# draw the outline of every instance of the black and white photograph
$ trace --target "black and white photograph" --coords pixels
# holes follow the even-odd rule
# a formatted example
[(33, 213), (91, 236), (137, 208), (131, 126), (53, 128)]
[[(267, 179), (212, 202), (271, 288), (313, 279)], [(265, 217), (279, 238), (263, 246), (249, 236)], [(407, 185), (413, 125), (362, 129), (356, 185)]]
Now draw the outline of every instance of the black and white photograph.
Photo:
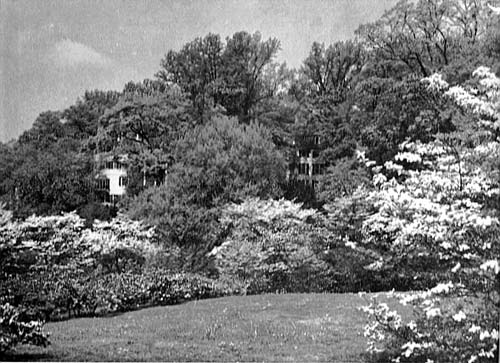
[(237, 362), (500, 363), (500, 0), (0, 0), (0, 361), (103, 362)]

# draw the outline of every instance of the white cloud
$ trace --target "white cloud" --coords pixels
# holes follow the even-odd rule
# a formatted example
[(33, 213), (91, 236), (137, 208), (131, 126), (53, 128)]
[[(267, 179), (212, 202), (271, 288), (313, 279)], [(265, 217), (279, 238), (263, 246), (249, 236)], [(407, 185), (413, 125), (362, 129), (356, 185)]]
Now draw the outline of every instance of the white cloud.
[(57, 42), (53, 47), (50, 54), (50, 58), (58, 65), (64, 67), (71, 67), (83, 65), (88, 65), (100, 67), (104, 67), (109, 65), (112, 63), (111, 59), (88, 46), (78, 42), (73, 41), (69, 39), (65, 39)]

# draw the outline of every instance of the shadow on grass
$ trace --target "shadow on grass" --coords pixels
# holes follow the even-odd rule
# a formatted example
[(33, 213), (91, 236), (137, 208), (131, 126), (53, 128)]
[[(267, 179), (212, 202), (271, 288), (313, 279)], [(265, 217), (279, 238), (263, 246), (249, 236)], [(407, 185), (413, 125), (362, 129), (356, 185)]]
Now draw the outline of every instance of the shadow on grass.
[(51, 360), (55, 359), (53, 355), (46, 353), (23, 353), (10, 352), (6, 353), (0, 354), (0, 361), (13, 362), (42, 361)]

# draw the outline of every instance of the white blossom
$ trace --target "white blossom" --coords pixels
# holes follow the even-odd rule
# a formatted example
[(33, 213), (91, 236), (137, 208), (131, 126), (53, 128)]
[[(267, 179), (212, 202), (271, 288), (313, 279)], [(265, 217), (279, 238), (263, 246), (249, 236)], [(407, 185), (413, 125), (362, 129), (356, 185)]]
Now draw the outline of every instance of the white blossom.
[(472, 325), (471, 328), (468, 329), (468, 332), (473, 333), (475, 333), (481, 330), (481, 328), (480, 327), (476, 325)]
[(458, 312), (457, 314), (453, 315), (453, 319), (458, 322), (460, 322), (466, 319), (466, 316), (464, 312), (462, 311)]
[(451, 243), (450, 243), (446, 241), (446, 242), (441, 243), (441, 245), (440, 246), (445, 249), (451, 249), (452, 247)]
[(406, 161), (410, 163), (418, 163), (422, 161), (422, 159), (420, 155), (415, 153), (407, 152), (401, 152), (403, 153), (399, 153), (395, 156), (395, 160), (400, 161)]
[(438, 73), (434, 73), (428, 77), (422, 79), (423, 82), (428, 84), (428, 88), (432, 90), (439, 91), (446, 89), (450, 86), (449, 85), (444, 79), (443, 81), (442, 75)]
[(421, 344), (413, 342), (409, 342), (407, 343), (406, 343), (400, 348), (405, 349), (406, 349), (403, 355), (408, 358), (409, 357), (412, 355), (414, 350), (417, 349), (421, 348), (422, 346)]
[(480, 335), (479, 339), (482, 341), (483, 340), (491, 337), (491, 334), (486, 330), (487, 331), (482, 331), (481, 330)]
[(453, 286), (453, 284), (451, 281), (446, 283), (441, 283), (437, 285), (430, 290), (431, 292), (431, 293), (435, 294), (448, 293)]
[(499, 338), (499, 334), (498, 330), (494, 329), (491, 332), (491, 338), (494, 340), (498, 340)]
[(431, 308), (426, 311), (426, 314), (427, 318), (432, 318), (440, 315), (441, 313), (440, 309), (438, 308)]
[(486, 271), (491, 270), (496, 274), (498, 274), (500, 271), (500, 266), (498, 260), (489, 260), (480, 265), (480, 269)]

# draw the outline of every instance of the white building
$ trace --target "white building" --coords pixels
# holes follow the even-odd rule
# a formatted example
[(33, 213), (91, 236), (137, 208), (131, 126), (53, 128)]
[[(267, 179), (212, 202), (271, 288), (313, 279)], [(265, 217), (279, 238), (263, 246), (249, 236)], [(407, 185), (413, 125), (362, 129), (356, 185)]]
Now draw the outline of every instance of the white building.
[(96, 177), (97, 186), (96, 189), (101, 202), (115, 205), (126, 192), (126, 187), (128, 183), (126, 165), (126, 157), (123, 156), (119, 158), (107, 158), (97, 161), (98, 169), (98, 173)]
[(296, 154), (294, 160), (289, 164), (288, 178), (289, 180), (297, 181), (303, 184), (311, 185), (314, 188), (317, 182), (318, 176), (323, 174), (325, 170), (325, 164), (319, 161), (319, 154), (321, 147), (321, 141), (319, 136), (315, 135), (310, 135), (308, 136), (304, 136), (293, 141), (293, 144), (296, 148)]

